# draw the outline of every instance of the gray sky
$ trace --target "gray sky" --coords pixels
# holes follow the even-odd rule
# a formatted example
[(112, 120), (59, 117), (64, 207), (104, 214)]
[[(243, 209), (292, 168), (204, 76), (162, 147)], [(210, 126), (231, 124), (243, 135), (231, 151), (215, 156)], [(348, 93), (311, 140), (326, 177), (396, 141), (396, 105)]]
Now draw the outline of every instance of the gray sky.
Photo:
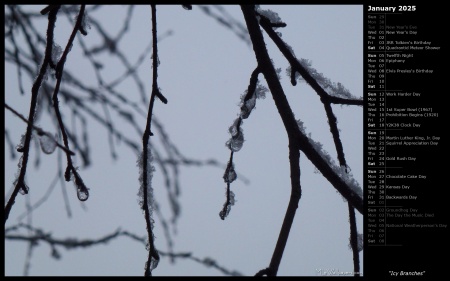
[[(181, 169), (181, 217), (178, 223), (174, 247), (176, 252), (191, 252), (198, 258), (212, 257), (222, 266), (250, 276), (269, 265), (289, 200), (290, 186), (287, 136), (270, 93), (257, 101), (256, 108), (243, 124), (245, 141), (242, 149), (234, 155), (235, 170), (250, 180), (249, 184), (236, 180), (231, 187), (237, 201), (224, 221), (218, 217), (225, 200), (225, 184), (222, 178), (224, 170), (212, 167)], [(230, 31), (207, 16), (196, 6), (189, 12), (180, 6), (157, 6), (158, 34), (171, 30), (174, 34), (159, 42), (159, 69), (158, 84), (169, 101), (166, 105), (156, 101), (153, 113), (164, 125), (171, 139), (186, 156), (204, 160), (213, 158), (223, 163), (228, 162), (230, 151), (224, 146), (229, 137), (228, 129), (239, 113), (240, 97), (247, 88), (251, 73), (257, 64), (252, 48)], [(84, 204), (78, 202), (72, 183), (66, 183), (73, 217), (68, 220), (62, 198), (61, 186), (57, 187), (45, 204), (33, 213), (33, 225), (44, 229), (59, 238), (72, 237), (96, 239), (119, 228), (144, 236), (145, 221), (138, 204), (138, 169), (134, 153), (122, 144), (117, 144), (118, 161), (111, 160), (106, 129), (91, 121), (89, 127), (93, 166), (78, 171), (90, 190), (90, 197)], [(297, 57), (312, 60), (312, 66), (333, 82), (340, 82), (356, 97), (363, 96), (363, 7), (359, 5), (317, 6), (260, 6), (278, 13), (288, 27), (278, 29)], [(352, 252), (348, 248), (349, 229), (347, 203), (301, 153), (301, 181), (303, 193), (277, 275), (316, 275), (318, 269), (353, 272)], [(143, 275), (147, 252), (141, 244), (124, 237), (104, 245), (86, 249), (61, 250), (62, 260), (50, 258), (51, 249), (44, 242), (34, 249), (29, 275)], [(293, 87), (285, 71), (288, 64), (266, 35), (267, 48), (276, 68), (282, 68), (282, 85), (297, 119), (301, 119), (312, 138), (321, 143), (335, 160), (336, 155), (323, 107), (314, 91), (303, 82)], [(363, 107), (337, 105), (332, 107), (336, 114), (347, 161), (356, 180), (362, 185)], [(29, 200), (35, 202), (44, 195), (56, 175), (58, 151), (50, 155), (41, 155), (41, 167), (36, 170), (33, 165), (36, 146), (32, 146), (26, 181), (30, 187)], [(151, 11), (149, 6), (139, 6), (131, 23), (128, 44), (120, 47), (129, 51), (131, 62), (135, 61), (151, 40)], [(29, 109), (31, 82), (24, 78), (25, 96), (18, 94), (17, 70), (7, 63), (5, 67), (5, 102), (26, 116)], [(178, 259), (173, 266), (166, 257), (162, 259), (152, 275), (222, 275), (218, 270), (188, 260)], [(5, 275), (22, 275), (27, 249), (26, 243), (5, 241)], [(82, 57), (77, 39), (65, 65), (92, 86), (96, 85), (95, 77)], [(106, 22), (111, 34), (116, 34), (127, 9), (123, 6), (103, 7), (91, 16)], [(14, 142), (18, 143), (26, 128), (25, 123), (6, 111), (5, 124)], [(17, 169), (18, 159), (9, 159), (9, 148), (5, 146), (5, 197), (9, 194)], [(153, 179), (154, 192), (164, 211), (169, 212), (161, 172), (156, 168)], [(67, 18), (59, 16), (56, 26), (56, 42), (64, 47), (68, 39)], [(6, 227), (13, 225), (24, 211), (27, 198), (18, 196)], [(149, 95), (151, 87), (151, 60), (148, 56), (139, 72)], [(161, 225), (155, 218), (156, 245), (162, 250), (167, 250)], [(134, 85), (130, 83), (121, 87), (122, 93), (138, 103), (140, 98)], [(57, 132), (47, 115), (37, 124), (49, 132)], [(104, 77), (118, 77), (113, 61), (103, 69)], [(225, 6), (226, 10), (244, 24), (239, 6)], [(133, 128), (123, 128), (131, 138), (141, 144), (141, 138)], [(90, 32), (84, 41), (93, 44), (98, 41)], [(362, 216), (357, 213), (358, 231), (363, 232)], [(138, 121), (144, 129), (145, 117), (139, 117)], [(45, 34), (45, 19), (40, 27)], [(76, 163), (80, 165), (82, 161), (75, 156)], [(266, 85), (261, 74), (259, 82)], [(38, 12), (44, 6), (36, 6)]]

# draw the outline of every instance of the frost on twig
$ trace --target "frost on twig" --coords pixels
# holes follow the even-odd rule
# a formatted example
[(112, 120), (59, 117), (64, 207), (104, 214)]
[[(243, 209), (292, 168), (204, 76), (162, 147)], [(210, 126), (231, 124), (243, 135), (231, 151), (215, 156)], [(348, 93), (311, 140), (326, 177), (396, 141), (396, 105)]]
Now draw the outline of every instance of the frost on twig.
[[(16, 179), (15, 179), (13, 184), (14, 186), (19, 185), (20, 189), (19, 188), (19, 193), (22, 195), (28, 194), (29, 190), (29, 188), (27, 184), (25, 183), (25, 179), (22, 180), (24, 181), (19, 181), (20, 176), (19, 175), (20, 173), (18, 172), (16, 175)], [(22, 155), (18, 163), (18, 171), (20, 171), (22, 168), (23, 158), (24, 156)]]
[[(301, 58), (298, 61), (308, 72), (317, 82), (329, 95), (342, 98), (351, 99), (360, 99), (354, 96), (339, 82), (337, 83), (333, 82), (328, 78), (324, 77), (324, 75), (311, 66), (312, 64), (310, 60)], [(297, 72), (295, 72), (295, 79), (301, 82), (305, 81), (303, 77)], [(286, 70), (287, 75), (291, 77), (291, 80), (295, 80), (290, 76), (294, 76), (290, 65)]]
[(268, 9), (266, 10), (261, 9), (260, 6), (261, 5), (255, 5), (255, 10), (258, 15), (267, 18), (267, 20), (269, 20), (271, 26), (275, 29), (279, 27), (286, 27), (286, 23), (283, 22), (279, 16), (278, 13), (274, 12), (273, 11)]
[[(364, 242), (363, 234), (359, 233), (357, 235), (357, 251), (359, 252), (363, 250), (363, 246)], [(348, 245), (349, 249), (350, 249), (354, 248), (352, 246), (351, 239), (349, 239), (349, 243)]]
[[(311, 133), (306, 133), (305, 128), (301, 120), (297, 120), (297, 125), (298, 123), (299, 128), (302, 132), (308, 139), (311, 144), (316, 151), (328, 164), (339, 177), (359, 196), (362, 201), (363, 192), (358, 182), (354, 179), (349, 167), (345, 166), (338, 166), (329, 154), (328, 152), (323, 149), (323, 145), (319, 142), (312, 139), (311, 137)], [(344, 196), (344, 200), (346, 200)]]
[(153, 242), (155, 238), (153, 230), (154, 226), (153, 212), (155, 204), (152, 185), (152, 181), (153, 173), (155, 169), (152, 163), (153, 161), (153, 157), (151, 151), (150, 146), (147, 146), (140, 155), (137, 161), (137, 164), (139, 168), (139, 179), (140, 185), (138, 193), (138, 201), (141, 208), (146, 218), (148, 233), (147, 241), (146, 245), (146, 249), (149, 253), (149, 258), (146, 262), (145, 269), (146, 267), (146, 274), (148, 274), (157, 267), (159, 260), (159, 255), (158, 251), (154, 248), (154, 244)]
[(259, 68), (256, 68), (252, 73), (249, 84), (248, 88), (241, 97), (241, 110), (240, 117), (243, 119), (247, 119), (252, 111), (255, 107), (256, 103), (256, 99), (264, 99), (266, 94), (268, 90), (265, 86), (261, 85), (258, 80)]
[[(144, 194), (147, 194), (147, 198), (148, 210), (150, 217), (152, 230), (154, 221), (153, 218), (154, 201), (152, 183), (153, 171), (154, 173), (155, 169), (152, 163), (153, 162), (153, 158), (150, 147), (147, 151), (147, 168), (145, 172), (143, 163), (144, 159), (142, 151), (137, 161), (137, 165), (139, 168), (139, 181), (140, 185), (138, 193), (138, 200), (139, 204), (142, 209), (144, 208)], [(144, 185), (144, 173), (146, 173), (147, 181), (146, 187)], [(143, 190), (146, 189), (146, 192)]]

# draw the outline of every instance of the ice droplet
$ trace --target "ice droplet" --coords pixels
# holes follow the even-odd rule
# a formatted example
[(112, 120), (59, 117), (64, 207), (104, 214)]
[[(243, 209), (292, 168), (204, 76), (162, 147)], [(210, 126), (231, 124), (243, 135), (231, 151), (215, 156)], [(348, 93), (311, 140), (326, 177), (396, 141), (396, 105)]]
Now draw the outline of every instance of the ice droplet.
[(151, 262), (151, 270), (153, 270), (157, 267), (159, 262), (159, 257), (158, 259), (153, 256), (152, 255)]
[(47, 134), (44, 134), (39, 138), (41, 149), (45, 154), (50, 154), (54, 152), (56, 148), (56, 142), (55, 140), (57, 136), (54, 138)]
[(77, 195), (79, 200), (82, 201), (86, 201), (88, 199), (89, 195), (89, 193), (87, 189), (79, 188), (78, 186), (77, 191)]
[(52, 62), (56, 64), (59, 60), (62, 53), (62, 48), (57, 44), (53, 42), (51, 58), (52, 60)]
[(28, 194), (29, 190), (29, 188), (24, 182), (23, 185), (22, 184), (19, 190), (20, 194), (23, 195)]
[(89, 190), (86, 186), (81, 178), (76, 171), (73, 171), (73, 178), (77, 191), (77, 196), (80, 201), (86, 201), (89, 197)]
[(226, 144), (228, 148), (234, 152), (237, 152), (242, 148), (244, 140), (242, 131), (238, 136), (235, 137), (230, 139)]

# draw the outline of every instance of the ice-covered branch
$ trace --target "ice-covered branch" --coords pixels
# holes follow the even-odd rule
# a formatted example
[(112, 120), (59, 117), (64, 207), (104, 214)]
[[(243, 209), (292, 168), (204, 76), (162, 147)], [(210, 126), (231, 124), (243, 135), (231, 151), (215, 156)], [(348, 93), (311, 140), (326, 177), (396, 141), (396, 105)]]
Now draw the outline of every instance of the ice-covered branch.
[(248, 118), (252, 111), (255, 107), (257, 98), (265, 98), (265, 92), (268, 90), (258, 82), (258, 76), (261, 71), (257, 66), (252, 73), (250, 78), (249, 85), (245, 93), (241, 97), (241, 110), (239, 115), (230, 127), (229, 130), (231, 137), (226, 143), (226, 145), (231, 151), (229, 160), (223, 177), (226, 184), (227, 184), (226, 195), (226, 201), (221, 212), (218, 214), (223, 221), (230, 211), (231, 207), (235, 203), (234, 194), (230, 189), (230, 183), (236, 179), (237, 175), (234, 169), (233, 156), (234, 152), (238, 152), (242, 148), (244, 141), (243, 131), (241, 127), (243, 120)]
[(155, 98), (158, 97), (163, 103), (167, 103), (167, 99), (161, 94), (157, 81), (158, 73), (157, 71), (159, 63), (157, 44), (157, 30), (156, 7), (153, 3), (151, 6), (152, 22), (152, 38), (153, 44), (152, 65), (153, 69), (152, 86), (152, 92), (149, 105), (146, 125), (143, 136), (143, 147), (142, 158), (139, 163), (141, 176), (140, 177), (140, 197), (142, 200), (141, 207), (144, 212), (146, 223), (148, 239), (148, 250), (149, 252), (148, 259), (145, 266), (145, 276), (151, 276), (151, 271), (157, 267), (160, 257), (154, 243), (153, 224), (152, 212), (153, 210), (153, 190), (151, 186), (151, 180), (154, 167), (151, 164), (152, 159), (150, 147), (150, 137), (152, 134), (151, 129), (153, 109)]
[[(63, 139), (64, 144), (69, 150), (69, 144), (67, 135), (63, 121), (61, 115), (59, 108), (59, 103), (58, 96), (59, 90), (62, 80), (63, 72), (65, 64), (68, 54), (72, 48), (73, 42), (78, 31), (79, 31), (84, 35), (86, 35), (82, 26), (84, 17), (85, 5), (81, 5), (78, 17), (73, 30), (70, 36), (67, 44), (61, 57), (56, 65), (55, 70), (56, 83), (52, 99), (55, 112), (57, 119), (61, 132)], [(71, 155), (66, 153), (67, 159), (67, 167), (65, 173), (65, 178), (67, 182), (73, 179), (77, 190), (77, 196), (80, 201), (86, 201), (89, 197), (89, 193), (88, 189), (79, 175), (76, 167), (74, 167), (72, 162)], [(58, 56), (58, 48), (52, 51), (52, 60), (49, 62), (54, 62)], [(53, 38), (50, 42), (53, 44)], [(59, 9), (55, 8), (56, 12)]]
[[(353, 179), (350, 179), (342, 144), (337, 126), (337, 120), (330, 104), (363, 105), (363, 100), (353, 97), (347, 89), (340, 83), (334, 83), (317, 71), (316, 69), (312, 68), (309, 60), (303, 59), (297, 60), (291, 47), (284, 42), (276, 32), (272, 29), (271, 24), (273, 20), (266, 16), (261, 15), (260, 24), (279, 48), (291, 65), (287, 70), (291, 77), (291, 82), (295, 87), (297, 79), (303, 79), (314, 88), (320, 97), (324, 107), (337, 152), (337, 156), (339, 161), (340, 167), (345, 167), (345, 169), (334, 168), (346, 181), (354, 190), (360, 192), (362, 197), (362, 190)], [(348, 205), (349, 212), (350, 232), (350, 244), (353, 252), (354, 268), (355, 275), (359, 273), (359, 261), (358, 236), (354, 208), (350, 202)], [(332, 164), (330, 160), (332, 158), (322, 157)], [(326, 155), (318, 149), (321, 155)], [(313, 145), (314, 141), (310, 140)], [(300, 125), (301, 132), (303, 131)], [(299, 72), (303, 78), (300, 77)]]
[(299, 146), (302, 151), (307, 157), (333, 186), (337, 189), (340, 194), (358, 210), (362, 214), (364, 213), (362, 196), (355, 191), (345, 181), (315, 149), (309, 141), (308, 137), (300, 131), (299, 127), (282, 88), (276, 72), (267, 52), (262, 34), (255, 16), (253, 7), (242, 6), (242, 8), (253, 44), (253, 48), (261, 71), (266, 79), (279, 113), (287, 132), (289, 138), (294, 138), (299, 142)]
[[(363, 105), (363, 100), (352, 96), (339, 82), (335, 84), (312, 68), (307, 60), (298, 60), (295, 56), (291, 47), (285, 43), (273, 29), (268, 18), (261, 15), (260, 24), (282, 53), (289, 62), (290, 63), (291, 81), (295, 86), (297, 77), (296, 73), (298, 72), (303, 78), (318, 94), (323, 99), (328, 99), (332, 102), (335, 102), (340, 104)], [(328, 92), (324, 90), (323, 85), (331, 90)]]
[(28, 193), (28, 187), (25, 182), (25, 177), (29, 154), (30, 144), (34, 121), (39, 89), (43, 81), (47, 71), (47, 67), (52, 58), (53, 36), (54, 26), (55, 28), (56, 17), (58, 9), (54, 9), (49, 12), (48, 18), (47, 37), (47, 42), (44, 60), (40, 68), (38, 76), (35, 81), (32, 88), (30, 108), (23, 149), (23, 154), (19, 161), (19, 175), (15, 182), (15, 188), (5, 208), (5, 223), (6, 223), (13, 205), (14, 205), (16, 196), (20, 192), (25, 194)]

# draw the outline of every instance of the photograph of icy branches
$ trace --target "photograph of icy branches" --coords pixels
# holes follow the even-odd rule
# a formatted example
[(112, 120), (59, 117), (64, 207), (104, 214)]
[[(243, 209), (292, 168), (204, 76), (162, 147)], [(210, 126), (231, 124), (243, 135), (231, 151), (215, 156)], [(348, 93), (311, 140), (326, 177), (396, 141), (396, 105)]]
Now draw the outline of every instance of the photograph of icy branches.
[(362, 276), (362, 217), (364, 213), (362, 183), (362, 8), (358, 6), (182, 5), (111, 6), (85, 5), (6, 5), (5, 12), (5, 276), (132, 275), (136, 276), (191, 275), (304, 276)]

